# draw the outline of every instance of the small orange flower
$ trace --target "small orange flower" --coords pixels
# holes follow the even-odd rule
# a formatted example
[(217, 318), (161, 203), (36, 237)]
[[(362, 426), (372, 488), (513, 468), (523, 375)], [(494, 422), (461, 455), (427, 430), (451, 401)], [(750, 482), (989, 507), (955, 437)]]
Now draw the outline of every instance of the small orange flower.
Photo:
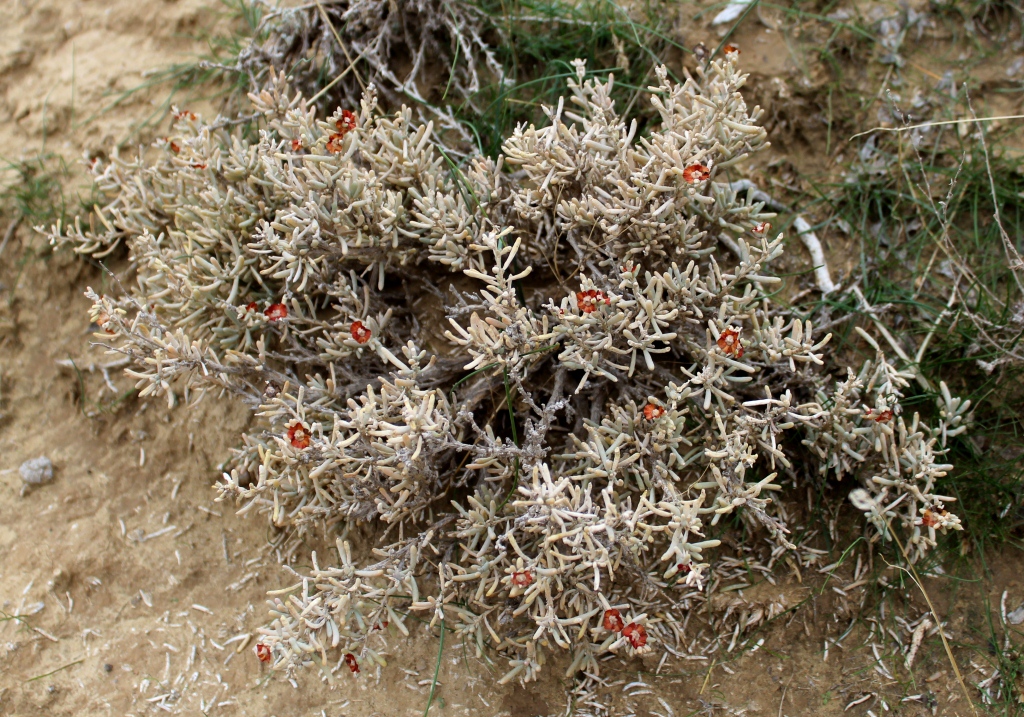
[(646, 645), (647, 639), (647, 634), (644, 627), (635, 623), (630, 623), (622, 629), (622, 636), (627, 638), (634, 649), (638, 649)]
[(167, 139), (168, 145), (171, 150), (175, 153), (180, 153), (180, 146), (173, 141)]
[(350, 329), (351, 336), (358, 344), (364, 344), (368, 342), (372, 336), (372, 331), (359, 320), (353, 322)]
[(207, 164), (203, 163), (194, 163), (190, 166), (195, 169), (205, 170), (207, 168)]
[(195, 121), (197, 119), (197, 115), (190, 111), (186, 110), (182, 110), (174, 114), (175, 119), (179, 120), (186, 119), (191, 121)]
[(533, 582), (534, 578), (532, 572), (528, 570), (520, 571), (513, 572), (511, 580), (514, 586), (526, 588)]
[(770, 222), (761, 222), (754, 227), (753, 232), (758, 235), (764, 235), (771, 231), (772, 225)]
[(355, 115), (352, 111), (346, 109), (342, 111), (342, 116), (335, 123), (339, 133), (343, 136), (357, 127), (357, 119)]
[(277, 304), (272, 304), (264, 311), (264, 315), (271, 321), (275, 321), (287, 318), (288, 312), (286, 305), (279, 303)]
[(360, 671), (358, 664), (357, 659), (352, 653), (346, 653), (344, 657), (344, 661), (349, 668), (352, 673), (359, 673)]
[(740, 49), (736, 45), (728, 44), (723, 48), (724, 54), (728, 55), (733, 53), (740, 54)]
[(931, 528), (939, 525), (940, 521), (938, 517), (929, 509), (925, 509), (922, 514), (922, 526)]
[(297, 138), (291, 140), (291, 145), (292, 151), (296, 152), (302, 149), (302, 141)]
[(624, 622), (619, 611), (613, 608), (604, 612), (603, 621), (603, 625), (606, 630), (617, 632), (621, 632), (624, 626)]
[(727, 355), (739, 358), (743, 357), (744, 350), (739, 340), (740, 332), (729, 328), (722, 332), (719, 337), (717, 343), (718, 347)]
[(330, 136), (326, 146), (327, 151), (332, 154), (340, 154), (343, 150), (343, 139), (344, 135), (341, 133), (332, 133)]
[(710, 179), (710, 172), (709, 168), (702, 164), (694, 164), (687, 167), (683, 170), (683, 177), (686, 182), (691, 183), (696, 183)]
[(885, 423), (892, 419), (893, 415), (892, 411), (888, 409), (882, 411), (877, 415), (873, 415), (874, 409), (869, 408), (865, 411), (864, 416), (873, 420), (879, 423)]
[(309, 448), (311, 440), (308, 430), (300, 421), (294, 421), (287, 431), (287, 437), (293, 447), (301, 449)]
[(598, 290), (591, 289), (587, 291), (576, 292), (577, 308), (586, 314), (593, 313), (597, 308), (598, 303), (603, 301), (606, 304), (610, 304), (610, 299)]
[(255, 647), (255, 653), (261, 663), (269, 663), (272, 658), (270, 647), (262, 643), (257, 643)]
[(114, 335), (116, 332), (109, 327), (110, 317), (105, 313), (101, 312), (98, 316), (96, 322), (98, 326), (104, 330), (106, 334)]
[(648, 420), (652, 421), (657, 419), (664, 415), (665, 411), (664, 407), (651, 403), (649, 403), (644, 406), (643, 411), (644, 417)]

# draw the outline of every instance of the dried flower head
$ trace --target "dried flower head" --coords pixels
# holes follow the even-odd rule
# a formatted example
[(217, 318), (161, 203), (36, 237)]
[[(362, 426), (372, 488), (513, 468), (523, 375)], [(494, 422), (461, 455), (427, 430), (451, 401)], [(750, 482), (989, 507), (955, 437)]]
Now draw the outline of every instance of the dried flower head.
[(730, 55), (734, 54), (736, 55), (740, 54), (740, 50), (738, 46), (730, 43), (724, 46), (723, 51), (725, 55)]

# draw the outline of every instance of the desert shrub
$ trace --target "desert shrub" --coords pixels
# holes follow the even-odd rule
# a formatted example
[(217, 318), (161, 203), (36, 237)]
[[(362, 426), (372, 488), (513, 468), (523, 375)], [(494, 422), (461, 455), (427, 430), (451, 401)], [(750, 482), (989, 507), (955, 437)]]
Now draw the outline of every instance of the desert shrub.
[[(498, 156), (451, 161), (431, 124), (417, 122), (411, 109), (383, 114), (373, 91), (323, 119), (279, 75), (252, 100), (259, 127), (257, 138), (179, 111), (172, 135), (135, 155), (94, 164), (96, 186), (108, 198), (87, 221), (53, 228), (52, 243), (98, 257), (127, 245), (135, 284), (121, 295), (90, 294), (99, 337), (130, 360), (140, 394), (198, 401), (207, 390), (231, 392), (250, 404), (256, 417), (219, 486), (222, 496), (287, 533), (337, 541), (337, 558), (315, 554), (295, 585), (275, 594), (258, 653), (278, 668), (383, 662), (391, 627), (405, 634), (410, 614), (453, 631), (479, 650), (498, 649), (511, 661), (503, 680), (533, 680), (553, 649), (569, 651), (568, 672), (597, 673), (602, 656), (686, 649), (682, 625), (717, 583), (710, 556), (729, 531), (768, 535), (773, 563), (791, 547), (786, 509), (770, 495), (808, 484), (847, 479), (853, 501), (883, 537), (900, 525), (912, 560), (935, 545), (936, 531), (961, 527), (935, 484), (952, 467), (943, 460), (947, 439), (965, 430), (967, 405), (942, 388), (928, 417), (904, 412), (902, 400), (915, 375), (895, 367), (869, 334), (861, 332), (876, 354), (862, 365), (848, 366), (812, 324), (773, 300), (780, 279), (771, 268), (784, 249), (761, 202), (723, 179), (726, 170), (767, 146), (759, 109), (745, 105), (736, 53), (729, 53), (677, 84), (659, 67), (649, 100), (660, 121), (641, 136), (610, 98), (614, 80), (587, 79), (582, 62), (544, 127), (519, 126)], [(344, 538), (350, 525), (378, 525), (376, 548), (364, 555)]]

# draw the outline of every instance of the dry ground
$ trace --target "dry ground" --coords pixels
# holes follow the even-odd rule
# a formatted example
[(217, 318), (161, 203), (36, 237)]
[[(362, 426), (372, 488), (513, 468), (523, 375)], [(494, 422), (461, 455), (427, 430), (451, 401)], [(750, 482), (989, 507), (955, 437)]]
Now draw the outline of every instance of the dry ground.
[[(210, 396), (194, 409), (119, 397), (130, 384), (115, 367), (106, 380), (100, 367), (112, 358), (89, 346), (89, 328), (83, 289), (108, 282), (100, 269), (66, 254), (50, 255), (39, 235), (21, 226), (0, 259), (0, 608), (11, 618), (0, 624), (0, 715), (138, 715), (159, 713), (300, 716), (422, 715), (437, 660), (438, 639), (424, 631), (405, 639), (392, 634), (389, 666), (326, 684), (310, 669), (294, 684), (267, 673), (252, 654), (249, 634), (264, 620), (264, 592), (292, 582), (274, 558), (262, 523), (235, 518), (230, 506), (214, 502), (213, 482), (248, 414), (238, 405)], [(927, 641), (912, 673), (900, 670), (862, 646), (862, 624), (825, 655), (823, 645), (845, 633), (861, 593), (831, 589), (854, 582), (846, 568), (828, 585), (797, 573), (731, 596), (749, 606), (780, 600), (797, 608), (762, 632), (762, 646), (752, 653), (658, 664), (657, 657), (612, 668), (604, 675), (623, 706), (641, 714), (837, 715), (859, 698), (848, 714), (971, 714), (935, 636)], [(93, 117), (116, 93), (139, 85), (145, 72), (193, 56), (202, 46), (190, 37), (223, 21), (214, 0), (4, 0), (0, 7), (0, 155), (13, 161), (46, 148), (74, 161), (85, 150), (101, 150), (127, 135), (165, 99), (160, 89), (136, 94), (116, 109)], [(814, 84), (801, 83), (790, 37), (769, 29), (771, 19), (743, 27), (737, 38), (764, 79), (773, 120), (774, 159), (805, 168), (820, 162), (812, 148), (826, 130), (800, 117)], [(538, 686), (497, 687), (492, 669), (451, 643), (444, 650), (432, 715), (533, 715), (563, 714), (568, 700), (556, 665)], [(1024, 600), (1020, 553), (989, 555), (990, 581), (953, 592), (941, 577), (925, 581), (955, 641), (978, 642), (986, 632), (985, 599), (997, 610), (1004, 590), (1011, 609)], [(18, 465), (41, 454), (53, 459), (56, 480), (22, 495)], [(909, 586), (903, 607), (911, 618), (923, 614), (924, 604)], [(982, 679), (962, 650), (960, 664), (973, 682)], [(900, 703), (907, 693), (922, 697)]]

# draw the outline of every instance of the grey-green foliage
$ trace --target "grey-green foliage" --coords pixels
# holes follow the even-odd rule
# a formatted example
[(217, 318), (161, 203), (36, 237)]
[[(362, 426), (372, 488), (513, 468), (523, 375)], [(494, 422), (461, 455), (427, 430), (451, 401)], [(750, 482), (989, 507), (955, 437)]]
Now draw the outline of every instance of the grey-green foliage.
[[(404, 633), (409, 612), (446, 625), (478, 648), (500, 649), (511, 661), (505, 679), (533, 680), (551, 649), (571, 651), (570, 671), (597, 672), (602, 654), (685, 648), (679, 628), (685, 613), (704, 603), (716, 575), (710, 556), (730, 514), (768, 532), (779, 553), (791, 548), (786, 517), (769, 496), (813, 474), (855, 478), (854, 503), (884, 532), (893, 520), (908, 529), (913, 558), (934, 545), (935, 529), (960, 528), (934, 484), (950, 467), (942, 461), (946, 438), (963, 430), (968, 406), (944, 392), (937, 426), (903, 414), (901, 400), (910, 376), (889, 364), (882, 351), (862, 366), (845, 368), (811, 324), (774, 305), (772, 263), (784, 250), (761, 205), (719, 181), (719, 172), (766, 146), (758, 108), (748, 108), (739, 91), (745, 80), (732, 53), (678, 85), (659, 67), (651, 92), (660, 123), (642, 136), (610, 101), (612, 82), (586, 81), (583, 65), (543, 127), (520, 127), (506, 140), (501, 158), (472, 157), (456, 167), (429, 124), (417, 123), (410, 109), (383, 115), (370, 91), (356, 114), (340, 110), (323, 120), (279, 77), (252, 99), (260, 130), (257, 139), (182, 113), (171, 137), (135, 157), (96, 165), (96, 184), (108, 198), (85, 225), (53, 228), (52, 242), (98, 256), (126, 243), (138, 282), (128, 296), (92, 296), (105, 341), (130, 357), (141, 394), (176, 396), (224, 388), (249, 401), (258, 418), (220, 486), (223, 498), (289, 532), (338, 531), (338, 559), (312, 555), (313, 568), (293, 591), (272, 600), (272, 620), (261, 633), (277, 667), (290, 668), (348, 653), (383, 664), (388, 622)], [(372, 556), (358, 556), (339, 535), (357, 520), (385, 527)]]

